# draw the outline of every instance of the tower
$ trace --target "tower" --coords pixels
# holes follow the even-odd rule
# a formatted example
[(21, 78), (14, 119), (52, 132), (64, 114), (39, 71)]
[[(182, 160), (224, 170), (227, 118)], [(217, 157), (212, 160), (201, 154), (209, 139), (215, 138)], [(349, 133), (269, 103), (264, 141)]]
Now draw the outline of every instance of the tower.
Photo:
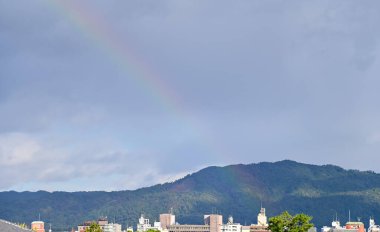
[(257, 224), (260, 226), (268, 226), (267, 222), (267, 218), (265, 212), (265, 208), (261, 207), (260, 213), (258, 214), (257, 219)]

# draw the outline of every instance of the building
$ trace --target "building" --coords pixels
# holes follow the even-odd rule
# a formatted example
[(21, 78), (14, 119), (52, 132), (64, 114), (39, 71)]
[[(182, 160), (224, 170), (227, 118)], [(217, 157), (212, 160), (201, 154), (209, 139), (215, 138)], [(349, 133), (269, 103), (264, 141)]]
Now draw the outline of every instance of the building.
[(144, 232), (150, 229), (162, 231), (161, 223), (159, 222), (154, 222), (153, 227), (150, 223), (148, 218), (145, 218), (143, 213), (139, 219), (139, 223), (137, 225), (137, 231), (140, 232)]
[(85, 221), (83, 224), (79, 225), (78, 226), (78, 232), (85, 232), (86, 228), (89, 228), (94, 221)]
[(251, 226), (242, 226), (241, 231), (244, 232), (250, 232), (251, 228)]
[(363, 223), (361, 222), (350, 222), (352, 221), (346, 223), (346, 227), (344, 227), (348, 230), (356, 230), (358, 232), (364, 232), (366, 231)]
[(104, 225), (103, 226), (103, 232), (122, 232), (121, 227), (121, 225), (116, 223), (109, 223)]
[(102, 230), (104, 230), (104, 227), (109, 224), (108, 221), (107, 217), (101, 217), (96, 221), (86, 221), (82, 224), (78, 226), (78, 232), (85, 232), (85, 230), (91, 226), (91, 224), (95, 223), (99, 225)]
[(223, 219), (222, 215), (215, 214), (212, 214), (208, 215), (204, 215), (204, 221), (205, 225), (209, 225), (210, 227), (210, 232), (220, 232), (222, 231)]
[(229, 216), (227, 224), (223, 224), (221, 230), (223, 232), (241, 232), (242, 230), (242, 226), (238, 223), (234, 223), (233, 221), (233, 217), (231, 216)]
[(265, 212), (265, 208), (261, 207), (260, 211), (257, 217), (257, 224), (252, 224), (250, 227), (250, 232), (269, 232), (268, 228), (267, 217)]
[(332, 222), (331, 227), (324, 226), (321, 230), (321, 232), (365, 232), (364, 224), (361, 222), (350, 222), (352, 221), (347, 222), (345, 226), (343, 227), (341, 226), (339, 221), (337, 220), (336, 220)]
[(44, 226), (44, 222), (42, 221), (35, 221), (31, 223), (31, 227), (32, 231), (39, 232), (45, 232)]
[(375, 222), (373, 218), (370, 218), (368, 232), (380, 232), (380, 226), (375, 224)]
[(165, 230), (167, 229), (167, 227), (175, 224), (175, 215), (171, 214), (173, 213), (168, 213), (166, 214), (160, 214), (160, 221), (162, 229)]
[(137, 231), (147, 231), (149, 227), (150, 228), (152, 227), (150, 223), (149, 224), (149, 219), (145, 218), (143, 214), (142, 214), (137, 225)]
[(169, 225), (171, 226), (167, 226), (167, 228), (168, 232), (210, 232), (210, 226), (208, 225)]
[(265, 227), (268, 227), (267, 218), (265, 212), (265, 208), (261, 207), (260, 212), (257, 217), (257, 225)]

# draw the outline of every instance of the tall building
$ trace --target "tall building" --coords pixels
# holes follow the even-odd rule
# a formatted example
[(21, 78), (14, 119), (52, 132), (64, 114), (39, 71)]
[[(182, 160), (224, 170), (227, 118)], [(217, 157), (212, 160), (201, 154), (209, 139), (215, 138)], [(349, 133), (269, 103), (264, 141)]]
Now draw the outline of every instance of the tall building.
[(250, 232), (269, 232), (268, 228), (267, 217), (265, 213), (265, 208), (261, 207), (260, 211), (257, 217), (257, 224), (252, 224), (250, 227)]
[(208, 215), (204, 215), (204, 221), (205, 225), (209, 225), (210, 227), (210, 232), (220, 232), (222, 231), (223, 219), (222, 215), (215, 214), (212, 214)]
[(174, 225), (175, 223), (175, 215), (171, 214), (173, 213), (168, 213), (166, 214), (160, 214), (160, 221), (162, 229), (166, 230), (168, 226)]
[(267, 219), (265, 212), (265, 208), (261, 207), (260, 213), (258, 214), (257, 219), (257, 225), (262, 226), (268, 226)]
[(31, 229), (36, 232), (45, 232), (44, 226), (44, 222), (42, 221), (35, 221), (31, 223)]

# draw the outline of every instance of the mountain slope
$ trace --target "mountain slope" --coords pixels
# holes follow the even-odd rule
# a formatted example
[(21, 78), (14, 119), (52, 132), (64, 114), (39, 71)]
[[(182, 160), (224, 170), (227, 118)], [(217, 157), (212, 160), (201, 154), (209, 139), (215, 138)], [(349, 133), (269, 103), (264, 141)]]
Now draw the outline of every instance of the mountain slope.
[(267, 209), (267, 214), (271, 216), (287, 210), (293, 213), (303, 212), (314, 216), (313, 222), (319, 226), (329, 224), (334, 214), (338, 213), (343, 223), (347, 220), (346, 215), (350, 209), (352, 217), (361, 217), (366, 223), (371, 215), (380, 220), (380, 175), (373, 172), (362, 172), (354, 170), (345, 170), (337, 166), (327, 165), (321, 166), (304, 164), (286, 160), (274, 163), (264, 163), (245, 165), (232, 165), (224, 167), (209, 167), (174, 182), (131, 191), (105, 192), (58, 192), (50, 193), (41, 191), (37, 192), (0, 192), (0, 217), (9, 221), (29, 223), (38, 217), (39, 212), (46, 222), (51, 222), (54, 228), (68, 228), (89, 219), (95, 219), (104, 214), (122, 224), (136, 225), (140, 213), (145, 213), (151, 220), (158, 219), (159, 213), (167, 212), (169, 208), (173, 208), (179, 223), (202, 223), (203, 214), (209, 213), (215, 208), (225, 216), (232, 214), (235, 220), (243, 224), (256, 223), (256, 216), (262, 203)]

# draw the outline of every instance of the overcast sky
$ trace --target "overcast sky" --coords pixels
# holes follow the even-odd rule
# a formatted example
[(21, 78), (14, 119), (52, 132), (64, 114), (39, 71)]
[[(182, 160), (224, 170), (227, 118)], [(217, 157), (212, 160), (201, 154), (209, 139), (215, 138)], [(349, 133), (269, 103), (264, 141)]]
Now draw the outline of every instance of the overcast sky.
[(210, 165), (223, 165), (289, 159), (312, 164), (333, 164), (352, 169), (380, 171), (380, 47), (380, 2), (360, 0), (272, 1), (178, 0), (106, 1), (0, 0), (0, 190), (63, 190), (67, 191), (88, 190), (115, 190), (132, 189), (173, 180)]

